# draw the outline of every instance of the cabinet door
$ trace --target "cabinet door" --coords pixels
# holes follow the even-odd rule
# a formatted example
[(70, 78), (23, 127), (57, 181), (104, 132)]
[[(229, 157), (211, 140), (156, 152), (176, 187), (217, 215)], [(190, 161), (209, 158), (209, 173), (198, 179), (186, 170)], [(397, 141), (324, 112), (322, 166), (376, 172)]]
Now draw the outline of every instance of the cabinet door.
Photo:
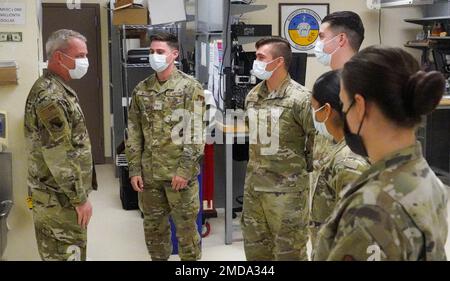
[(438, 109), (427, 117), (426, 136), (426, 149), (425, 156), (430, 166), (439, 174), (449, 177), (450, 175), (450, 109)]

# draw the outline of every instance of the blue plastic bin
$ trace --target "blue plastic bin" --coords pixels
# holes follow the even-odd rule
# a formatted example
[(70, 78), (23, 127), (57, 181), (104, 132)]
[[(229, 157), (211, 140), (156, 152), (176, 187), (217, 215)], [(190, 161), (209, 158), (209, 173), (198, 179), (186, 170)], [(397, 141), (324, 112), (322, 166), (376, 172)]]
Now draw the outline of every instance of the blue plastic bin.
[[(199, 188), (199, 193), (200, 207), (199, 212), (197, 218), (197, 222), (198, 230), (201, 238), (202, 228), (202, 214), (203, 210), (202, 193), (202, 180), (201, 175), (198, 176)], [(173, 221), (171, 217), (170, 219), (171, 230), (172, 236), (172, 241), (173, 249), (172, 254), (177, 256), (178, 252), (178, 241), (176, 235), (176, 229)]]

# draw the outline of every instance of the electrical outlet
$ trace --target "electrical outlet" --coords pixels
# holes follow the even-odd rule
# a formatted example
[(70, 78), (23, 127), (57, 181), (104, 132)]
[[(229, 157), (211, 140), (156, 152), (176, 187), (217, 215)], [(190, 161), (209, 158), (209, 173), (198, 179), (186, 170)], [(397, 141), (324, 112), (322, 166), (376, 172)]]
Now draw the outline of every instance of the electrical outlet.
[(14, 42), (22, 42), (22, 33), (20, 32), (16, 32), (11, 34), (12, 40)]
[(22, 32), (0, 32), (0, 42), (22, 42)]
[(8, 34), (6, 33), (0, 33), (0, 42), (7, 42), (8, 40)]

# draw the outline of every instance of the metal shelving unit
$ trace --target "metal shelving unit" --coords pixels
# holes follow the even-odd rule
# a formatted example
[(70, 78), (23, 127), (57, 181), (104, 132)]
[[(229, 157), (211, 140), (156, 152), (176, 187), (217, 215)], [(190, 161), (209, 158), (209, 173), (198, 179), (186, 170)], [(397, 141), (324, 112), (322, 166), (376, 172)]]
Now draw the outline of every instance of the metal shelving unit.
[(446, 16), (441, 16), (443, 17), (432, 17), (418, 18), (406, 19), (403, 21), (410, 23), (421, 25), (424, 25), (431, 24), (437, 21), (444, 22), (450, 22), (450, 17)]
[[(424, 118), (424, 120), (417, 133), (417, 139), (421, 142), (424, 155), (434, 172), (450, 185), (450, 126), (447, 119), (450, 118), (450, 103), (446, 103), (442, 102), (434, 112)], [(422, 65), (428, 65), (444, 74), (450, 84), (450, 62), (446, 59), (450, 54), (450, 36), (428, 36), (424, 41), (409, 41), (404, 47), (414, 48), (422, 50)], [(438, 22), (445, 26), (446, 31), (450, 33), (450, 17), (446, 16), (440, 17), (432, 17), (409, 19), (403, 20), (406, 22), (423, 26), (424, 33), (429, 34), (434, 23)], [(431, 53), (433, 61), (429, 59)], [(448, 96), (450, 92), (446, 92)]]
[(146, 67), (150, 67), (150, 64), (145, 63), (143, 64), (135, 64), (123, 63), (123, 65), (122, 63), (123, 67), (128, 68), (137, 68)]
[(266, 6), (268, 5), (256, 5), (238, 4), (231, 4), (231, 10), (230, 12), (231, 16), (236, 15), (238, 15), (253, 12), (261, 10), (263, 10), (268, 7)]
[[(197, 29), (196, 38), (196, 55), (195, 62), (196, 77), (201, 83), (207, 84), (208, 80), (210, 60), (209, 53), (209, 43), (215, 39), (221, 39), (223, 48), (222, 51), (222, 60), (219, 71), (220, 81), (224, 83), (224, 89), (218, 99), (223, 98), (223, 108), (219, 105), (222, 101), (219, 101), (218, 108), (222, 110), (228, 109), (227, 101), (231, 100), (232, 94), (232, 54), (233, 44), (231, 34), (231, 26), (233, 23), (233, 15), (239, 15), (265, 9), (268, 5), (259, 5), (231, 4), (230, 0), (219, 1), (223, 7), (221, 11), (222, 22), (220, 30), (208, 31)], [(233, 244), (233, 233), (237, 225), (233, 225), (233, 204), (235, 200), (235, 190), (242, 190), (243, 179), (246, 173), (233, 161), (233, 142), (236, 137), (243, 139), (238, 135), (236, 136), (234, 131), (230, 132), (224, 132), (224, 145), (216, 145), (215, 150), (219, 155), (223, 155), (220, 160), (216, 157), (215, 164), (216, 190), (225, 190), (225, 244)], [(206, 51), (206, 60), (206, 65), (202, 65), (202, 53)], [(199, 15), (199, 7), (197, 7), (196, 15)], [(204, 46), (202, 50), (202, 44), (206, 44), (206, 50)], [(197, 22), (197, 28), (199, 28), (198, 20)], [(207, 26), (214, 26), (215, 23)], [(220, 129), (216, 127), (216, 130)]]
[[(116, 176), (119, 175), (119, 167), (126, 167), (126, 159), (124, 154), (118, 152), (118, 148), (126, 138), (126, 132), (128, 108), (131, 94), (136, 84), (151, 75), (153, 72), (149, 63), (140, 63), (132, 64), (127, 62), (128, 49), (127, 48), (126, 40), (130, 34), (143, 33), (147, 36), (154, 32), (161, 31), (166, 31), (174, 33), (178, 35), (184, 30), (185, 26), (184, 22), (179, 22), (157, 25), (122, 25), (116, 26), (112, 24), (113, 8), (113, 4), (109, 3), (109, 11), (108, 15), (109, 21), (109, 28), (108, 32), (109, 38), (109, 44), (110, 84), (110, 112), (112, 117), (111, 132), (112, 138), (111, 143), (113, 159), (115, 159), (116, 169)], [(192, 16), (188, 16), (188, 20), (192, 18)]]
[(434, 0), (381, 0), (380, 3), (381, 8), (391, 8), (407, 6), (413, 6), (426, 5), (430, 5), (434, 3)]
[(403, 45), (405, 46), (403, 47), (414, 48), (414, 49), (427, 50), (430, 46), (430, 44), (428, 43), (407, 43)]

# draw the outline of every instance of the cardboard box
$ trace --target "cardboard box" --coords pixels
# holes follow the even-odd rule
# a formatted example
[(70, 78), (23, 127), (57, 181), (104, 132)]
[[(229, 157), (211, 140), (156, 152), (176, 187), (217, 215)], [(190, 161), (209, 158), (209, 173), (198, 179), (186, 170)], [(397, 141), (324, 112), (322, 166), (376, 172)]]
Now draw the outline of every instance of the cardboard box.
[(136, 6), (134, 5), (141, 7), (147, 7), (147, 0), (116, 0), (114, 6), (115, 7), (114, 10), (116, 10), (129, 7), (132, 6)]
[(144, 8), (138, 8), (131, 7), (127, 8), (113, 11), (113, 25), (148, 25), (149, 22), (148, 9)]
[(15, 67), (0, 67), (0, 85), (5, 85), (18, 84), (17, 73), (17, 68)]
[(133, 4), (133, 0), (116, 0), (114, 4), (115, 9), (117, 9), (121, 7), (129, 4), (131, 5)]
[(115, 5), (114, 3), (115, 10), (116, 10), (129, 7), (133, 5), (133, 0), (116, 0)]

